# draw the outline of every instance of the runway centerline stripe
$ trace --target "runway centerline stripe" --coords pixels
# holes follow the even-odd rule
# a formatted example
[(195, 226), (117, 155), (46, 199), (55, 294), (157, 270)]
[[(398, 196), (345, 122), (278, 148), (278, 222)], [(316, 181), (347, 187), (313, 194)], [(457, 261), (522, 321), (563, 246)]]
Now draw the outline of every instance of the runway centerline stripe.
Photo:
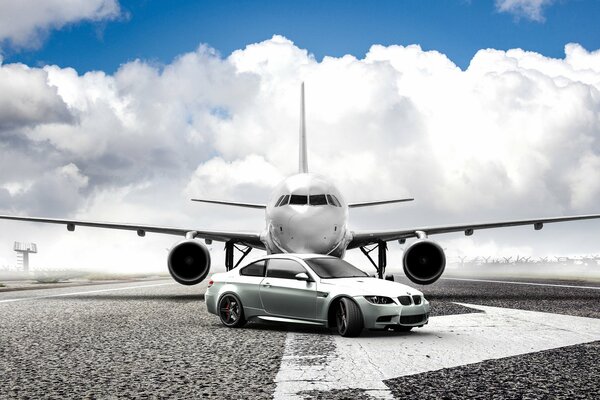
[(600, 290), (600, 286), (582, 286), (574, 285), (554, 284), (550, 284), (527, 282), (508, 281), (500, 280), (488, 280), (482, 279), (460, 278), (439, 278), (444, 280), (467, 281), (473, 282), (496, 283), (500, 283), (520, 285), (539, 286), (553, 287), (572, 288), (585, 289), (596, 290)]
[(90, 294), (106, 292), (114, 291), (127, 290), (141, 288), (157, 287), (160, 286), (172, 285), (175, 283), (160, 283), (162, 284), (141, 285), (116, 288), (85, 291), (59, 294), (38, 296), (29, 297), (3, 300), (0, 300), (0, 303), (5, 303), (23, 301), (31, 300), (44, 299), (58, 297), (63, 297), (80, 295), (85, 294)]

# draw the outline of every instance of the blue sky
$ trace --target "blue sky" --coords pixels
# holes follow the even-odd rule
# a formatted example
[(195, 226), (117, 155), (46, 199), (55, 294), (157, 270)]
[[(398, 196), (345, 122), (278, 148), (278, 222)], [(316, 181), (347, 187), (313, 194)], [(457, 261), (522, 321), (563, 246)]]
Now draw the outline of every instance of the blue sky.
[(32, 66), (51, 64), (73, 67), (79, 71), (100, 70), (112, 73), (123, 63), (138, 58), (161, 64), (168, 63), (178, 55), (195, 49), (199, 43), (207, 43), (225, 56), (248, 44), (268, 39), (274, 34), (280, 34), (295, 42), (298, 47), (307, 49), (320, 59), (325, 55), (340, 56), (349, 53), (361, 58), (372, 44), (420, 44), (424, 50), (439, 50), (464, 70), (474, 54), (481, 48), (521, 48), (538, 52), (550, 57), (563, 58), (565, 43), (575, 42), (590, 50), (600, 49), (600, 1), (590, 0), (552, 1), (542, 9), (544, 21), (535, 21), (522, 14), (498, 11), (497, 3), (491, 0), (389, 1), (263, 1), (122, 0), (120, 4), (123, 15), (115, 20), (96, 22), (81, 22), (50, 31), (41, 46), (35, 50), (3, 46), (4, 63), (22, 62)]

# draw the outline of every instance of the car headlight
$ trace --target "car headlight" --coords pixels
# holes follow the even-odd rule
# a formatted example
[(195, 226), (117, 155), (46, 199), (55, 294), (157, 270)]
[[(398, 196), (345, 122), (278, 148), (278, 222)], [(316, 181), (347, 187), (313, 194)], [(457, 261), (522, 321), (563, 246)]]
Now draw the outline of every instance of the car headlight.
[(371, 303), (376, 304), (395, 304), (395, 303), (391, 298), (383, 296), (364, 296), (365, 299)]

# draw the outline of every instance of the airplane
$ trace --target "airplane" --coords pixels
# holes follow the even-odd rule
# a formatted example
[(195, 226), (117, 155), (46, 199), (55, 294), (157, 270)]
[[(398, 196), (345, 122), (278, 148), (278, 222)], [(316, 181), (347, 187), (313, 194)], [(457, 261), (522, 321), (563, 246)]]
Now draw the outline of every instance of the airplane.
[[(403, 256), (403, 270), (408, 279), (417, 284), (423, 285), (432, 284), (440, 278), (444, 271), (446, 263), (445, 253), (441, 246), (428, 237), (438, 234), (460, 232), (470, 237), (477, 230), (505, 227), (532, 225), (536, 231), (548, 223), (594, 219), (600, 218), (600, 214), (583, 215), (450, 225), (416, 227), (393, 230), (376, 230), (356, 231), (350, 229), (348, 223), (349, 209), (412, 201), (413, 197), (357, 203), (347, 203), (341, 193), (330, 180), (320, 175), (309, 173), (308, 166), (304, 86), (302, 82), (300, 97), (299, 172), (287, 178), (275, 188), (267, 204), (261, 204), (205, 199), (192, 199), (192, 201), (265, 210), (265, 229), (261, 232), (203, 230), (196, 227), (183, 228), (121, 223), (97, 222), (79, 220), (0, 215), (0, 219), (66, 225), (68, 231), (74, 231), (77, 226), (135, 231), (140, 238), (149, 233), (158, 233), (185, 237), (174, 245), (168, 254), (167, 263), (169, 273), (176, 282), (185, 285), (194, 285), (203, 281), (210, 272), (211, 258), (207, 246), (216, 241), (225, 242), (225, 266), (228, 271), (238, 266), (253, 248), (264, 250), (269, 254), (284, 253), (316, 253), (343, 258), (347, 250), (359, 248), (375, 268), (379, 278), (384, 278), (387, 261), (387, 243), (393, 241), (403, 244), (409, 239), (417, 239), (405, 248)], [(376, 261), (370, 254), (377, 250)], [(242, 254), (235, 260), (236, 251)], [(196, 239), (204, 239), (204, 243)]]

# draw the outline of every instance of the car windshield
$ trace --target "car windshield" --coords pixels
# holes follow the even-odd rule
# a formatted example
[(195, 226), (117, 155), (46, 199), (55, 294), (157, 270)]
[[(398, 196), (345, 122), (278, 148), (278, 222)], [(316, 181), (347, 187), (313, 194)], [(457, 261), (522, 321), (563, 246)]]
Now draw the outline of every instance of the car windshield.
[(368, 277), (368, 274), (345, 261), (337, 258), (313, 258), (305, 260), (306, 262), (319, 277), (324, 279), (337, 278)]

